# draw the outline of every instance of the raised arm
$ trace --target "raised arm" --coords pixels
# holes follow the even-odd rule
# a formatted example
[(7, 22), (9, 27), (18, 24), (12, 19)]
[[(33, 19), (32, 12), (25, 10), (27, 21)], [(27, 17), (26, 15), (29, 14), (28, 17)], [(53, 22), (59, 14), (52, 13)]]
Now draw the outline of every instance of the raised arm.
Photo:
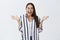
[(48, 17), (49, 19), (49, 16), (48, 16), (43, 16), (43, 17), (40, 21), (40, 27), (42, 31), (43, 23)]
[(18, 27), (20, 27), (21, 23), (20, 18), (16, 15), (17, 16), (12, 16), (10, 17), (18, 22)]

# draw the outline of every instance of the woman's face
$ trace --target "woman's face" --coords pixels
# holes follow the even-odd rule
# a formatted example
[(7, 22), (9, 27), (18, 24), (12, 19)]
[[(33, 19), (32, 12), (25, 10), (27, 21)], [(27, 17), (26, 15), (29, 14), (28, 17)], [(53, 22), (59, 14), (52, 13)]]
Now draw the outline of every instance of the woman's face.
[(26, 9), (26, 12), (28, 16), (31, 16), (33, 12), (33, 6), (32, 5), (28, 5)]

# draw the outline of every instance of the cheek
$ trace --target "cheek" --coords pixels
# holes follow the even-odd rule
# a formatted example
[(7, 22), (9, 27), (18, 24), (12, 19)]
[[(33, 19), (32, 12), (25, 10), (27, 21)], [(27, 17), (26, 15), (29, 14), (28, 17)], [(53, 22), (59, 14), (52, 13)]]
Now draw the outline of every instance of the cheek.
[(26, 9), (27, 13), (29, 10), (30, 9)]
[(33, 9), (31, 9), (32, 14), (33, 13)]

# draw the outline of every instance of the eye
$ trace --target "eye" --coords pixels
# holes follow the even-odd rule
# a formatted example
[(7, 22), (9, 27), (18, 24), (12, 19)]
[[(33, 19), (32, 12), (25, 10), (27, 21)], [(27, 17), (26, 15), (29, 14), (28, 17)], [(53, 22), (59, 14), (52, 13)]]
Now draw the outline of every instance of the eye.
[(30, 8), (33, 9), (33, 7)]
[(30, 9), (28, 6), (27, 9)]

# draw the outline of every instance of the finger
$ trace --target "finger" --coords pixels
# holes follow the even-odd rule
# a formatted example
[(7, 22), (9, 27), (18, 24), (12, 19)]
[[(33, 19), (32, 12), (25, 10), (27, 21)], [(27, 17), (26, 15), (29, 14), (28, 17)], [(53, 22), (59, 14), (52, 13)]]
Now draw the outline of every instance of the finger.
[(50, 17), (48, 16), (47, 16), (46, 19)]
[(11, 16), (13, 20), (14, 18), (15, 20), (15, 16)]
[(43, 20), (45, 20), (50, 17), (48, 16), (43, 16)]
[(14, 17), (15, 16), (11, 16), (12, 20)]

